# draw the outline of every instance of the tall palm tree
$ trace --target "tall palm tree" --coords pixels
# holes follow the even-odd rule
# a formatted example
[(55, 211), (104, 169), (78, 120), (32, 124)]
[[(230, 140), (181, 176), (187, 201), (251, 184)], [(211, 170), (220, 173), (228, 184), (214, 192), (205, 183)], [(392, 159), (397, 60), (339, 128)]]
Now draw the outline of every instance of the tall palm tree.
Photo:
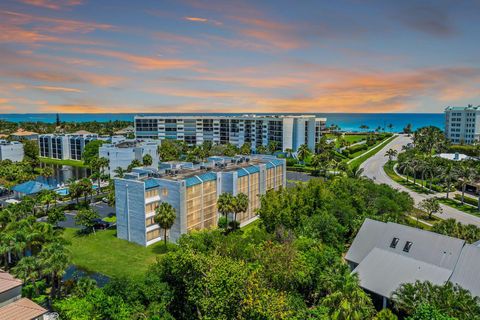
[(18, 278), (26, 282), (31, 282), (37, 296), (39, 295), (39, 291), (36, 285), (36, 281), (41, 277), (40, 266), (41, 268), (39, 261), (36, 257), (30, 256), (28, 257), (24, 257), (18, 262), (16, 266), (12, 268), (12, 273)]
[(390, 148), (385, 154), (385, 156), (388, 156), (390, 162), (391, 161), (392, 161), (394, 157), (396, 157), (398, 153), (396, 150)]
[(115, 176), (119, 178), (123, 178), (125, 174), (126, 171), (121, 167), (117, 167), (114, 171)]
[(174, 207), (168, 203), (167, 202), (163, 202), (155, 209), (155, 213), (154, 220), (164, 231), (164, 237), (165, 249), (167, 246), (167, 230), (169, 230), (173, 225), (175, 221), (176, 217), (176, 212)]
[(221, 216), (225, 216), (227, 222), (226, 227), (228, 227), (228, 214), (234, 211), (233, 204), (233, 195), (229, 193), (225, 192), (218, 197), (217, 204), (218, 211), (223, 215)]
[(248, 209), (249, 204), (249, 200), (248, 196), (244, 193), (239, 193), (235, 198), (235, 200), (233, 204), (234, 206), (234, 219), (233, 230), (237, 229), (236, 228), (236, 222), (237, 214), (243, 213), (247, 211)]
[(448, 200), (452, 182), (457, 180), (458, 178), (458, 172), (451, 161), (447, 161), (442, 168), (440, 175), (442, 179), (446, 186), (446, 197)]
[(52, 288), (50, 294), (50, 298), (51, 300), (55, 299), (58, 295), (57, 293), (60, 288), (61, 282), (61, 278), (69, 265), (69, 259), (63, 244), (58, 241), (55, 241), (43, 247), (43, 248), (38, 257), (39, 257), (43, 272), (50, 275), (51, 282)]
[(310, 165), (314, 167), (315, 171), (317, 171), (319, 166), (320, 166), (322, 162), (321, 155), (317, 154), (314, 154), (311, 158)]
[(293, 149), (290, 148), (286, 148), (285, 151), (287, 153), (287, 157), (290, 158), (292, 157)]
[(303, 163), (305, 159), (311, 152), (307, 145), (305, 144), (303, 144), (298, 148), (297, 153), (298, 159)]
[[(475, 181), (475, 180), (478, 176), (477, 172), (471, 167), (467, 164), (466, 163), (462, 163), (458, 168), (457, 173), (460, 185), (462, 190), (461, 203), (464, 204), (464, 195), (466, 188), (467, 185)], [(480, 197), (479, 200), (480, 202)]]

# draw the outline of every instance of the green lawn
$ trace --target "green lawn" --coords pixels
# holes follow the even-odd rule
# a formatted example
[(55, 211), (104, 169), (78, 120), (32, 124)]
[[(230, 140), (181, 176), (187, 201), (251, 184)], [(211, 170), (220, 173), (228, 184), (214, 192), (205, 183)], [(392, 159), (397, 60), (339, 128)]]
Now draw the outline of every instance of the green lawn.
[(134, 278), (142, 276), (147, 270), (150, 265), (155, 262), (157, 257), (161, 256), (165, 251), (163, 242), (157, 243), (146, 248), (116, 237), (116, 230), (112, 229), (101, 231), (97, 231), (96, 234), (82, 235), (76, 235), (77, 229), (71, 229), (67, 228), (64, 232), (64, 238), (70, 242), (69, 248), (71, 261), (73, 264), (89, 271), (101, 273), (111, 277), (127, 277)]
[[(363, 153), (363, 155), (356, 159), (350, 162), (349, 165), (353, 168), (358, 167), (365, 161), (380, 151), (386, 145), (394, 139), (397, 137), (393, 136), (389, 138), (380, 143), (373, 146), (367, 151)], [(378, 145), (378, 148), (374, 148), (377, 147)]]
[(67, 165), (75, 167), (87, 167), (89, 166), (85, 165), (83, 161), (75, 160), (64, 160), (48, 158), (41, 157), (39, 158), (40, 162), (42, 162), (47, 164), (62, 165)]
[[(368, 135), (366, 134), (354, 134), (350, 135), (344, 135), (343, 138), (346, 142), (348, 142), (352, 144), (359, 142), (366, 139)], [(335, 144), (338, 149), (340, 147), (339, 142), (338, 140), (339, 136), (332, 134), (327, 134), (327, 138), (330, 139), (336, 139), (336, 140)]]
[(444, 204), (464, 212), (475, 216), (480, 216), (480, 213), (477, 208), (467, 204), (462, 205), (461, 202), (460, 202), (456, 200), (443, 198), (439, 198), (439, 201)]

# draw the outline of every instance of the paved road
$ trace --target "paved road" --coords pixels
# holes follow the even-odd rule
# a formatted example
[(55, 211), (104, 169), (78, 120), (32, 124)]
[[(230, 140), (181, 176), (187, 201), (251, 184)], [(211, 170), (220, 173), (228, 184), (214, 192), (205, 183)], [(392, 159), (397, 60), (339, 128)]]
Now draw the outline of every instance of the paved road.
[[(383, 167), (388, 160), (385, 156), (386, 151), (391, 148), (400, 152), (403, 145), (405, 145), (411, 142), (411, 138), (401, 135), (392, 141), (376, 154), (364, 162), (360, 167), (364, 169), (363, 175), (373, 180), (377, 183), (384, 183), (389, 185), (396, 189), (408, 192), (417, 204), (424, 199), (435, 195), (429, 195), (419, 194), (410, 190), (394, 181), (384, 172)], [(444, 219), (453, 218), (462, 223), (467, 224), (473, 224), (480, 227), (480, 218), (463, 212), (448, 206), (442, 204), (443, 212), (442, 214), (437, 214), (437, 216)]]

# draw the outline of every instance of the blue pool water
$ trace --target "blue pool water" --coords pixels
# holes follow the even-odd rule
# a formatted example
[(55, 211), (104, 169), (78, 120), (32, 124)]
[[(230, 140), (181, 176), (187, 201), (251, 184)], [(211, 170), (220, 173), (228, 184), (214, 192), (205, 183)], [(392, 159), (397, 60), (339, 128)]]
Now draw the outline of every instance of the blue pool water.
[[(63, 196), (65, 196), (69, 194), (69, 190), (68, 187), (66, 188), (56, 189), (55, 192), (60, 195)], [(93, 185), (92, 188), (94, 190), (98, 189), (98, 185)]]
[[(319, 117), (327, 117), (327, 125), (334, 124), (340, 126), (341, 129), (349, 131), (354, 130), (359, 130), (360, 125), (366, 125), (373, 130), (379, 126), (387, 128), (388, 124), (393, 124), (393, 131), (401, 131), (408, 123), (412, 124), (412, 129), (414, 130), (420, 127), (431, 125), (444, 128), (444, 117), (443, 113), (395, 113), (375, 114), (371, 113), (367, 114), (363, 113), (315, 113)], [(121, 114), (59, 114), (61, 121), (74, 122), (82, 122), (93, 121), (104, 122), (113, 120), (133, 121), (134, 116), (142, 113), (123, 113)], [(56, 119), (56, 114), (1, 114), (0, 119), (15, 122), (42, 122), (53, 123)], [(198, 113), (186, 113), (182, 115), (206, 115)], [(157, 115), (160, 113), (144, 113), (141, 115)], [(161, 113), (164, 115), (180, 115), (177, 113)], [(209, 115), (226, 115), (218, 113), (209, 113)], [(241, 115), (241, 113), (232, 113), (228, 115)]]

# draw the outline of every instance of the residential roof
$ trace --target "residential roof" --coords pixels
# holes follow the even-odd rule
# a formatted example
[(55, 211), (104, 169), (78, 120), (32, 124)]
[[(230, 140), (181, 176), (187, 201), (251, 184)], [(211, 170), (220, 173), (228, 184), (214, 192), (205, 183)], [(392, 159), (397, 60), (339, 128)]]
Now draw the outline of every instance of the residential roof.
[(24, 183), (17, 185), (12, 188), (12, 190), (20, 193), (28, 195), (35, 194), (41, 191), (42, 190), (52, 190), (55, 188), (47, 184), (32, 180), (31, 180)]
[(480, 278), (478, 272), (478, 267), (480, 263), (480, 248), (475, 245), (466, 244), (463, 249), (453, 273), (450, 279), (450, 282), (460, 285), (463, 288), (468, 290), (473, 294), (471, 295), (480, 296)]
[(146, 179), (145, 182), (145, 189), (148, 189), (158, 187), (160, 185), (158, 181), (155, 179), (149, 178), (151, 179)]
[(434, 284), (441, 285), (447, 281), (451, 274), (451, 270), (447, 269), (412, 258), (400, 255), (390, 251), (378, 248), (374, 248), (357, 267), (353, 272), (359, 274), (360, 285), (368, 290), (386, 297), (390, 297), (395, 290), (403, 283), (413, 283), (417, 280), (424, 281), (429, 281)]
[(90, 132), (85, 130), (81, 130), (71, 133), (73, 135), (87, 135), (94, 134)]
[[(16, 278), (10, 274), (1, 270), (0, 271), (0, 293), (2, 293), (10, 290), (11, 289), (22, 285), (22, 281)], [(0, 319), (2, 319), (1, 316)]]
[[(358, 273), (362, 287), (383, 296), (390, 297), (393, 291), (403, 283), (415, 282), (416, 280), (429, 281), (435, 284), (442, 284), (449, 280), (456, 269), (466, 242), (463, 240), (415, 228), (394, 223), (387, 223), (366, 219), (359, 231), (347, 253), (345, 259), (358, 265), (353, 272)], [(464, 254), (465, 268), (472, 268), (480, 264), (480, 247), (470, 246), (479, 251), (478, 253), (468, 255)], [(467, 282), (469, 277), (474, 277), (474, 274), (463, 276), (460, 270), (457, 278), (458, 284)], [(480, 278), (477, 283), (471, 282), (480, 292)], [(474, 258), (476, 262), (471, 261)]]
[(135, 130), (133, 126), (127, 126), (127, 127), (114, 132), (116, 134), (120, 134), (131, 133)]
[(47, 310), (26, 298), (22, 298), (0, 308), (0, 319), (5, 320), (30, 320), (35, 319), (47, 313)]
[(23, 136), (38, 135), (38, 133), (29, 131), (26, 131), (22, 129), (19, 129), (19, 130), (11, 134), (12, 135), (19, 136)]
[(189, 177), (185, 179), (186, 185), (186, 187), (189, 187), (195, 185), (200, 184), (207, 181), (212, 181), (216, 180), (217, 176), (216, 173), (212, 172), (209, 172)]

